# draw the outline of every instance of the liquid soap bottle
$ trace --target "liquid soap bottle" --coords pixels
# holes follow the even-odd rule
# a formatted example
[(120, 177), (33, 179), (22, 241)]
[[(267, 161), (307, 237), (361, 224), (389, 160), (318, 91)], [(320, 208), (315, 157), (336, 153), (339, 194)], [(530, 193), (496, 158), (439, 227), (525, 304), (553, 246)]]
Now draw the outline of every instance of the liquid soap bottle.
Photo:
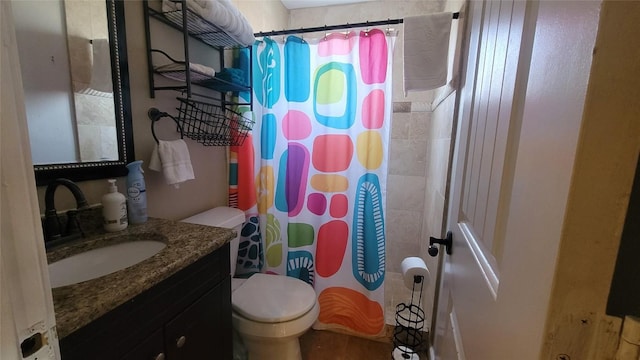
[(133, 224), (141, 224), (146, 222), (148, 217), (147, 214), (147, 206), (146, 189), (142, 167), (143, 160), (138, 160), (132, 162), (127, 165), (128, 170), (127, 183), (127, 189), (129, 212), (129, 222)]
[(128, 225), (127, 212), (127, 205), (125, 196), (123, 194), (119, 193), (116, 184), (116, 179), (108, 179), (109, 185), (108, 192), (102, 196), (102, 201), (103, 225), (105, 230), (108, 232), (114, 232), (126, 229)]

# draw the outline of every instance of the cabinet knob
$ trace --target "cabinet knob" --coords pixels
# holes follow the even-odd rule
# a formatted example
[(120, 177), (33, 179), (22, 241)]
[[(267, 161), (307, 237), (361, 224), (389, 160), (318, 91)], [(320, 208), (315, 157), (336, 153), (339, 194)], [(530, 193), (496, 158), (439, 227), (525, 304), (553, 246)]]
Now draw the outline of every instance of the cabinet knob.
[(165, 356), (164, 353), (160, 353), (154, 357), (153, 360), (165, 360)]
[(180, 348), (184, 346), (186, 342), (186, 337), (184, 336), (182, 336), (177, 339), (176, 344), (177, 348)]

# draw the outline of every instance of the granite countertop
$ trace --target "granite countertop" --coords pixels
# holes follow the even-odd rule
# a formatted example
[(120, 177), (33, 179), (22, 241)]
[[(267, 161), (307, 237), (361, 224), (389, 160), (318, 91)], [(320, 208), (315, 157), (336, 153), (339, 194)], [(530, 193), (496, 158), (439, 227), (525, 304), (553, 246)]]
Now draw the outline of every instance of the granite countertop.
[(118, 242), (155, 239), (167, 243), (166, 247), (156, 254), (135, 265), (108, 275), (84, 282), (52, 289), (58, 337), (63, 338), (84, 326), (184, 268), (229, 242), (236, 235), (233, 230), (160, 219), (150, 218), (145, 224), (131, 225), (123, 231), (92, 236), (52, 250), (47, 253), (47, 261), (51, 263), (84, 251), (114, 244)]

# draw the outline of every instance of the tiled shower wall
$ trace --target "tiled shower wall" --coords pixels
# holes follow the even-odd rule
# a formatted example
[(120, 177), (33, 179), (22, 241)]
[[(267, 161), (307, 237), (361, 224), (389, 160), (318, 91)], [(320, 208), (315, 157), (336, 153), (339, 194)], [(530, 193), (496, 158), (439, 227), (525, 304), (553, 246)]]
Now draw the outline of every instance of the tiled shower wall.
[(424, 210), (426, 202), (425, 192), (427, 187), (426, 174), (429, 144), (427, 133), (432, 114), (425, 106), (419, 107), (419, 103), (403, 102), (394, 102), (393, 107), (387, 187), (386, 225), (387, 235), (387, 248), (385, 290), (385, 323), (395, 326), (395, 314), (396, 306), (400, 303), (410, 303), (411, 293), (409, 289), (405, 287), (401, 271), (401, 262), (405, 257), (420, 256), (424, 215)]
[(395, 306), (401, 302), (409, 303), (412, 293), (404, 286), (401, 271), (401, 263), (404, 258), (416, 256), (422, 258), (431, 272), (431, 282), (424, 288), (422, 308), (425, 312), (425, 329), (429, 328), (432, 316), (431, 311), (435, 301), (438, 258), (431, 258), (427, 252), (429, 236), (440, 237), (444, 219), (446, 189), (455, 99), (455, 91), (448, 95), (431, 110), (431, 104), (404, 102), (394, 102), (390, 150), (389, 171), (387, 185), (387, 245), (386, 312), (386, 322), (393, 325)]
[[(437, 294), (439, 265), (439, 258), (428, 256), (427, 249), (430, 236), (441, 237), (446, 218), (446, 198), (455, 111), (457, 67), (456, 55), (460, 42), (460, 28), (457, 22), (452, 22), (452, 31), (454, 42), (450, 43), (448, 84), (433, 91), (412, 93), (408, 96), (402, 93), (402, 60), (397, 56), (403, 52), (403, 41), (397, 41), (394, 68), (394, 100), (387, 194), (387, 275), (385, 283), (387, 323), (393, 325), (393, 313), (397, 304), (411, 300), (411, 292), (404, 286), (401, 271), (401, 262), (405, 257), (414, 256), (423, 258), (432, 276), (422, 295), (422, 307), (425, 312), (425, 331), (430, 328)], [(460, 11), (464, 3), (457, 0), (448, 0), (438, 4), (443, 7), (436, 11)]]
[(429, 142), (427, 138), (428, 124), (431, 118), (431, 111), (426, 109), (416, 109), (412, 111), (412, 102), (394, 102), (388, 173), (387, 192), (387, 272), (401, 272), (401, 261), (407, 256), (419, 256), (423, 216), (425, 205), (427, 154)]

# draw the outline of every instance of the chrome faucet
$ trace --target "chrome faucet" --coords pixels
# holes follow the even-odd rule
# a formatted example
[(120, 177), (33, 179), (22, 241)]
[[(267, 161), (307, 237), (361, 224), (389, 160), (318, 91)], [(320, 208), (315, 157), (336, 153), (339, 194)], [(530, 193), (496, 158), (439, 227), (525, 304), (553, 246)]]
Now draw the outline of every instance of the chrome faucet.
[[(58, 178), (49, 183), (45, 192), (45, 216), (43, 226), (44, 235), (46, 244), (52, 241), (61, 242), (64, 240), (71, 240), (82, 236), (82, 231), (77, 217), (78, 211), (90, 208), (79, 186), (70, 180), (62, 178)], [(76, 210), (67, 210), (67, 216), (66, 229), (62, 231), (62, 227), (55, 208), (54, 201), (54, 196), (58, 185), (62, 185), (69, 189), (74, 197), (76, 202)]]

